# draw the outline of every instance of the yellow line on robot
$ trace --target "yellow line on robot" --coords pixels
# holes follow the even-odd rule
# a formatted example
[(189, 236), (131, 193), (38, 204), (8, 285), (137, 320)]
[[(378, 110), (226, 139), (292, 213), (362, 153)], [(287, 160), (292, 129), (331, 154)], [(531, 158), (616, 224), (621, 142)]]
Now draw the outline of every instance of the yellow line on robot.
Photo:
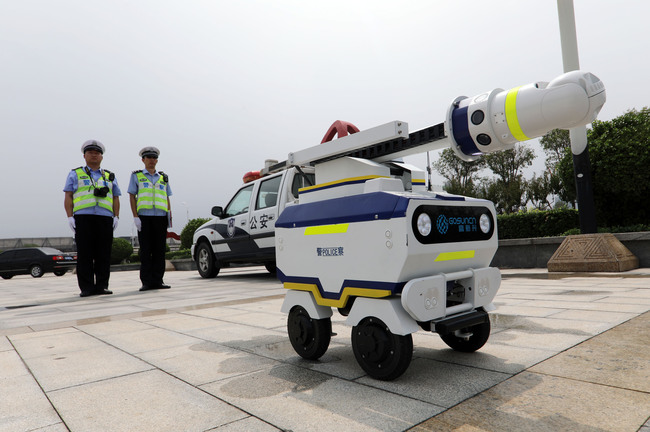
[(505, 110), (506, 120), (509, 128), (514, 138), (520, 141), (530, 140), (530, 138), (525, 135), (519, 123), (517, 112), (516, 101), (519, 90), (522, 86), (519, 86), (508, 91), (506, 98), (505, 105)]
[(339, 299), (327, 299), (322, 297), (317, 285), (313, 284), (293, 283), (287, 282), (283, 284), (286, 289), (291, 289), (311, 292), (313, 295), (317, 304), (323, 306), (342, 308), (346, 305), (349, 297), (354, 296), (377, 298), (387, 297), (393, 294), (390, 290), (383, 290), (347, 287), (344, 288)]
[(453, 260), (463, 259), (474, 258), (475, 254), (475, 250), (467, 250), (469, 251), (446, 252), (439, 253), (434, 262), (448, 261)]
[(318, 235), (327, 234), (346, 233), (348, 229), (349, 225), (347, 222), (342, 224), (335, 224), (316, 226), (306, 227), (305, 230), (304, 235)]

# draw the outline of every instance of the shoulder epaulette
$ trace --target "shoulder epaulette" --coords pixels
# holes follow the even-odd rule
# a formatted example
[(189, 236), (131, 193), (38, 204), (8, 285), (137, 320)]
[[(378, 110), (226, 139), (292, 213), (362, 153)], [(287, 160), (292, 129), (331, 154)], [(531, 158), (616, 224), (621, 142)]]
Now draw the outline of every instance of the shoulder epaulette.
[(137, 174), (143, 171), (140, 169), (138, 170), (136, 170), (132, 171), (132, 174)]

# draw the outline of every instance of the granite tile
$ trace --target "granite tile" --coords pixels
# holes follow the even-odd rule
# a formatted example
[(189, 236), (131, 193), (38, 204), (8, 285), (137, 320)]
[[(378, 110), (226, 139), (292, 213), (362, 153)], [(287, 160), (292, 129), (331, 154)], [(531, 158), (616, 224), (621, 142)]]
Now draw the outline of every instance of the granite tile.
[(650, 312), (646, 314), (595, 337), (531, 368), (530, 371), (633, 390), (650, 393), (650, 323)]
[(524, 372), (486, 391), (411, 429), (418, 432), (431, 431), (442, 432), (461, 431), (465, 432), (492, 431), (550, 431), (595, 432), (626, 432), (638, 430), (650, 414), (650, 394), (568, 379)]
[(391, 431), (402, 430), (413, 424), (418, 423), (442, 411), (441, 407), (416, 400), (396, 394), (371, 388), (367, 386), (289, 365), (278, 365), (265, 370), (202, 386), (204, 390), (284, 430), (309, 431), (330, 431), (334, 430), (355, 431), (366, 431), (370, 430)]
[(24, 431), (39, 430), (49, 428), (54, 431), (56, 425), (60, 424), (61, 420), (41, 389), (27, 369), (18, 355), (13, 351), (0, 352), (0, 402), (0, 431)]
[(246, 413), (172, 377), (163, 372), (154, 370), (122, 376), (51, 392), (49, 396), (62, 413), (63, 419), (71, 430), (88, 432), (121, 431), (129, 432), (136, 431), (176, 432), (180, 430), (193, 431), (203, 431), (234, 422), (249, 417)]

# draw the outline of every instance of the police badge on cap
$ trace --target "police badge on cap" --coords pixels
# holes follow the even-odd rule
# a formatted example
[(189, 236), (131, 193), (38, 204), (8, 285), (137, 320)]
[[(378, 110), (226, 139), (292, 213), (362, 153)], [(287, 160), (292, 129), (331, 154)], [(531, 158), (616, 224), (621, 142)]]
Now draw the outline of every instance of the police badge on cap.
[(92, 150), (97, 151), (103, 154), (105, 150), (104, 145), (100, 142), (96, 140), (88, 140), (83, 143), (81, 148), (82, 152), (83, 154), (84, 152)]
[(158, 158), (160, 152), (158, 148), (151, 146), (147, 146), (149, 147), (144, 147), (139, 153), (140, 157), (144, 158), (145, 157), (149, 157)]

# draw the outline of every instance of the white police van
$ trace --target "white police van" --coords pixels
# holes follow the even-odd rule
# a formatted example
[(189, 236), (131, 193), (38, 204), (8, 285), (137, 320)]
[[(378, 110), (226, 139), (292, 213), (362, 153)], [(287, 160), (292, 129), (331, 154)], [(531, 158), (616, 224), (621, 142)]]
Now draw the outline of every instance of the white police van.
[(314, 184), (314, 174), (313, 167), (294, 168), (284, 169), (284, 165), (274, 171), (273, 163), (278, 161), (266, 161), (264, 170), (248, 172), (244, 177), (244, 184), (234, 195), (225, 208), (216, 205), (211, 211), (214, 218), (197, 229), (194, 234), (191, 252), (200, 275), (205, 278), (216, 277), (222, 267), (228, 267), (231, 263), (252, 264), (263, 264), (271, 274), (275, 272), (275, 222), (286, 205), (297, 202), (299, 189)]

